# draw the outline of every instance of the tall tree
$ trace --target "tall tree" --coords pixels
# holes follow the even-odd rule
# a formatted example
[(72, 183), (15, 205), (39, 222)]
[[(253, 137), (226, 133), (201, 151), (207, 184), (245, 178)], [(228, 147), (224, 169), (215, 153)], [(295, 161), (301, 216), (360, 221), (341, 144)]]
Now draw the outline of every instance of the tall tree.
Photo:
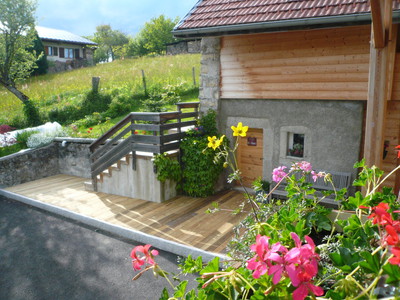
[(113, 30), (110, 25), (100, 25), (96, 27), (96, 31), (93, 39), (99, 46), (95, 53), (95, 59), (97, 62), (108, 61), (109, 57), (112, 60), (119, 57), (115, 54), (118, 54), (118, 50), (125, 45), (128, 44), (129, 40), (127, 36), (123, 33), (117, 30)]
[(34, 53), (34, 55), (40, 54), (38, 55), (40, 55), (36, 61), (36, 64), (37, 68), (33, 69), (31, 75), (42, 75), (47, 73), (48, 68), (48, 64), (47, 57), (45, 53), (45, 49), (42, 42), (36, 31), (35, 35), (35, 39), (33, 43), (33, 46), (28, 49), (29, 51)]
[(166, 48), (166, 44), (176, 41), (172, 34), (172, 30), (179, 20), (179, 17), (174, 20), (167, 18), (163, 15), (160, 15), (159, 17), (151, 19), (149, 22), (146, 22), (143, 28), (140, 32), (138, 38), (141, 39), (144, 44), (144, 48), (147, 49), (148, 53), (153, 53), (160, 54), (164, 53)]
[(29, 97), (19, 90), (16, 86), (17, 81), (25, 79), (29, 76), (34, 68), (36, 68), (36, 62), (38, 58), (35, 52), (28, 51), (29, 48), (33, 46), (33, 42), (35, 38), (35, 19), (34, 15), (36, 8), (36, 2), (32, 0), (0, 0), (0, 84), (6, 88), (25, 104), (29, 103)]

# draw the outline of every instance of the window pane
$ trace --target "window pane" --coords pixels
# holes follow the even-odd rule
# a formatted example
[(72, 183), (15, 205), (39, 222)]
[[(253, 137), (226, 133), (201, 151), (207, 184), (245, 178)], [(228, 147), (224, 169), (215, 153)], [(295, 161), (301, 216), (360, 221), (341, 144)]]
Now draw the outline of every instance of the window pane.
[(287, 145), (288, 145), (287, 155), (289, 156), (300, 157), (304, 157), (304, 134), (300, 134), (288, 132), (288, 141)]

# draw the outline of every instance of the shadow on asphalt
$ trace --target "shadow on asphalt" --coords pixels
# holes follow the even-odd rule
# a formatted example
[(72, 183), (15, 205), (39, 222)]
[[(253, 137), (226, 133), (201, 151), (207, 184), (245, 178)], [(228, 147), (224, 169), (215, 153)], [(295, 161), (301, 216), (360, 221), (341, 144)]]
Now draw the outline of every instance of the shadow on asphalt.
[[(5, 198), (0, 198), (0, 299), (22, 299), (26, 300), (33, 299), (86, 299), (128, 299), (149, 300), (158, 299), (163, 289), (167, 284), (163, 278), (154, 278), (152, 271), (144, 273), (142, 277), (136, 281), (131, 280), (138, 273), (132, 270), (130, 252), (137, 243), (120, 239), (84, 225), (48, 213)], [(156, 261), (168, 272), (177, 273), (177, 256), (168, 252), (161, 251)], [(189, 289), (197, 286), (193, 276), (189, 276)]]

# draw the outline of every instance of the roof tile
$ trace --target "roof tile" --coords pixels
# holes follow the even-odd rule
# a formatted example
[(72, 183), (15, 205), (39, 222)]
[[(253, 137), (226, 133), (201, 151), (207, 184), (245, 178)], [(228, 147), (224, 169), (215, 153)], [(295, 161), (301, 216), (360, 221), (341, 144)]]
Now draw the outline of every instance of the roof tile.
[[(369, 0), (203, 0), (191, 11), (190, 15), (186, 16), (178, 26), (176, 30), (217, 26), (231, 25), (294, 19), (335, 16), (354, 14), (370, 13)], [(394, 0), (393, 8), (400, 11), (400, 0)]]

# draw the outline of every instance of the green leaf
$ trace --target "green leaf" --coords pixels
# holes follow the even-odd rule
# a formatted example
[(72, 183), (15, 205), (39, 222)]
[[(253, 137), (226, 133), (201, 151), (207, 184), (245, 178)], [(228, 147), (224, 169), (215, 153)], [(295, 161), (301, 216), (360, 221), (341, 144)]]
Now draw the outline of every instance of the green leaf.
[(159, 300), (167, 300), (169, 299), (169, 295), (167, 290), (168, 289), (164, 288), (160, 297)]
[(175, 290), (174, 297), (183, 297), (185, 294), (186, 289), (188, 282), (187, 280), (180, 282), (180, 284), (179, 285), (175, 287)]
[(360, 266), (369, 271), (375, 274), (378, 274), (380, 270), (381, 266), (380, 261), (379, 252), (374, 255), (366, 251), (364, 251), (359, 254), (365, 259), (365, 261), (360, 262)]
[(219, 257), (215, 257), (214, 259), (210, 261), (204, 269), (200, 271), (200, 273), (201, 275), (205, 273), (210, 273), (219, 271)]
[(332, 253), (329, 255), (335, 265), (343, 271), (346, 272), (351, 272), (362, 259), (358, 253), (352, 253), (351, 254), (350, 249), (341, 247), (339, 249), (339, 253), (337, 252)]
[(383, 266), (384, 274), (388, 274), (388, 278), (386, 279), (386, 283), (389, 284), (400, 282), (400, 269), (398, 265), (393, 265), (389, 263)]
[(365, 166), (365, 158), (363, 158), (360, 162), (356, 162), (353, 167), (354, 168), (364, 168)]

